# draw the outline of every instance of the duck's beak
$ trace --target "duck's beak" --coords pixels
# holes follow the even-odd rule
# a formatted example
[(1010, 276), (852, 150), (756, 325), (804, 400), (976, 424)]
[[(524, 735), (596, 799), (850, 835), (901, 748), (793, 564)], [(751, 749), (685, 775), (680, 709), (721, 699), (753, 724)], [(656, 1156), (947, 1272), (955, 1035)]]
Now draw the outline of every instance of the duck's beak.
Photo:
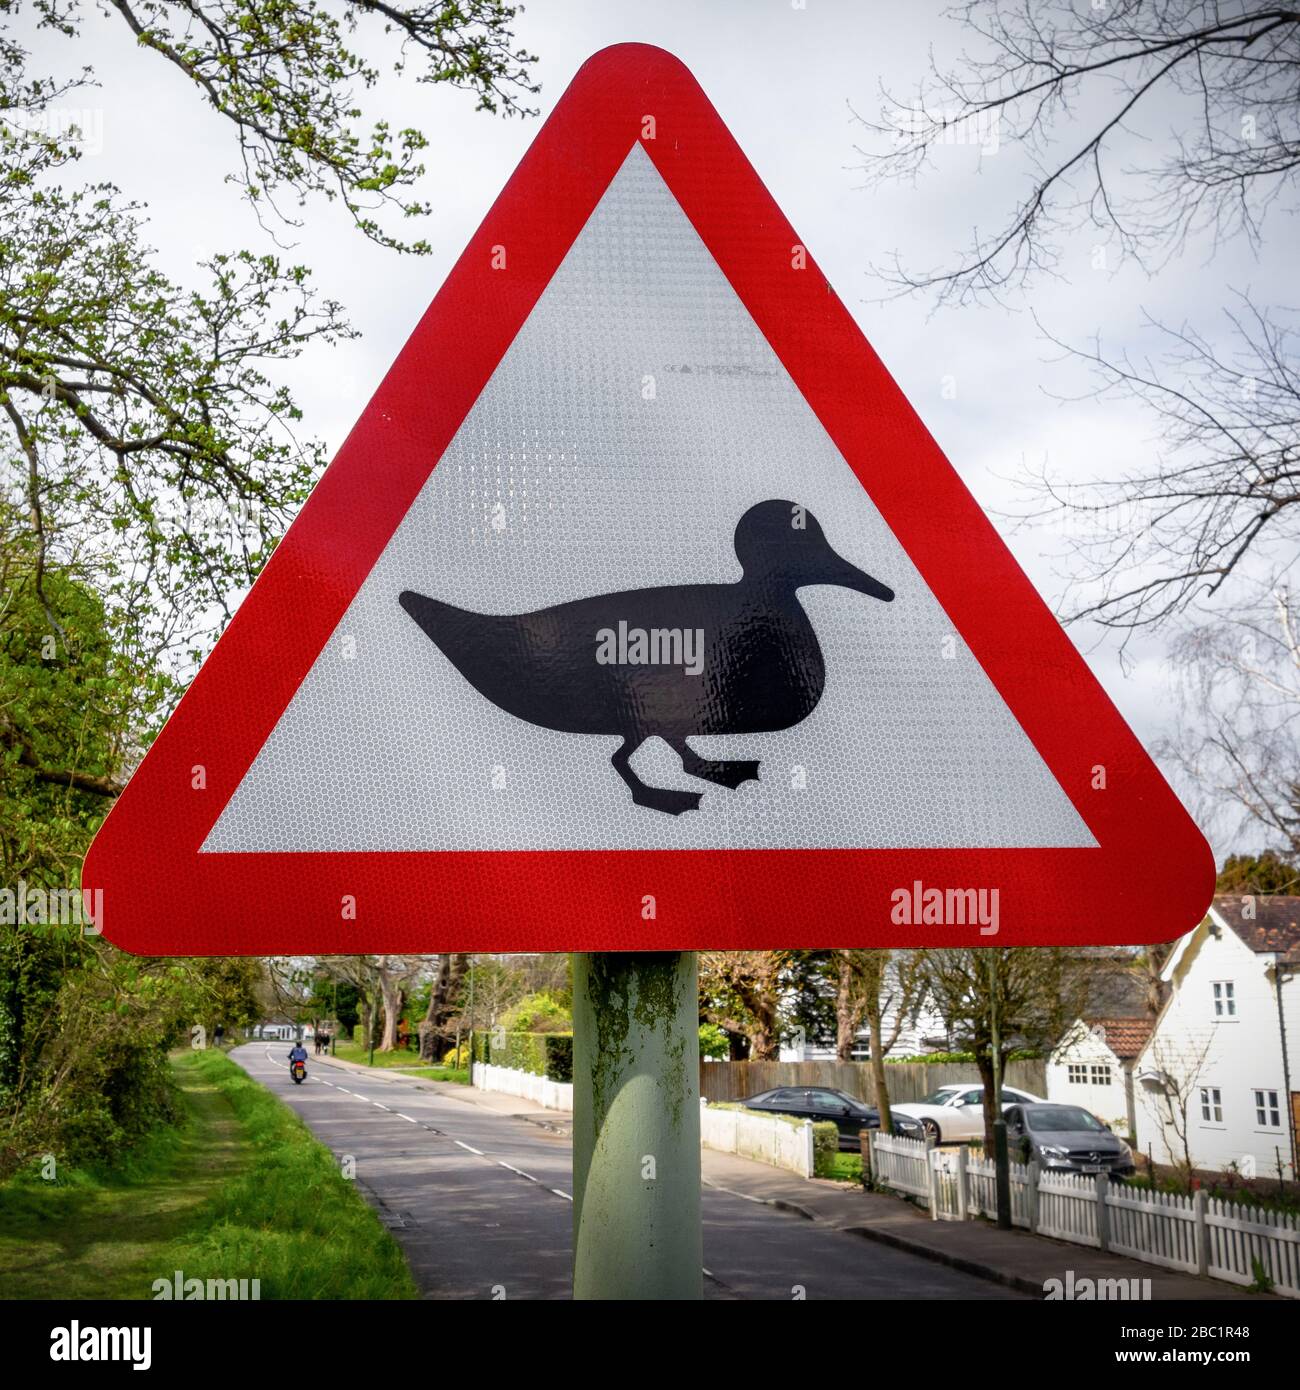
[(826, 568), (816, 582), (844, 587), (885, 602), (892, 602), (895, 596), (892, 590), (868, 574), (851, 564), (827, 547), (826, 556)]

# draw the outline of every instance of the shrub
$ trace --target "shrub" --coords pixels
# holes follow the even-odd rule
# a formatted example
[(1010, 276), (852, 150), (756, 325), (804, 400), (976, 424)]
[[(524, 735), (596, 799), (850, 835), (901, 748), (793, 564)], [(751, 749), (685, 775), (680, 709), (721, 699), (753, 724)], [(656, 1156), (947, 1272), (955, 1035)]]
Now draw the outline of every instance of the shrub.
[[(886, 1064), (906, 1065), (911, 1064), (926, 1064), (975, 1063), (977, 1059), (975, 1052), (950, 1051), (902, 1056), (886, 1056), (884, 1060)], [(1031, 1049), (1017, 1049), (1008, 1054), (1007, 1061), (1019, 1061), (1040, 1060), (1043, 1054), (1039, 1051)]]
[(68, 929), (4, 926), (0, 935), (0, 1178), (21, 1167), (36, 1154), (50, 1153), (73, 1164), (101, 1164), (121, 1154), (156, 1127), (173, 1122), (179, 1112), (165, 1054), (193, 1013), (187, 973), (182, 965), (143, 963)]
[(839, 1129), (832, 1121), (813, 1122), (814, 1158), (814, 1175), (820, 1177), (835, 1177), (836, 1158), (839, 1152)]
[(699, 1025), (699, 1048), (701, 1058), (708, 1058), (716, 1060), (727, 1060), (730, 1055), (730, 1046), (727, 1034), (715, 1024), (706, 1023)]
[(569, 1010), (546, 990), (526, 996), (504, 1014), (500, 1022), (508, 1032), (529, 1033), (556, 1033), (572, 1031), (572, 1022)]
[(562, 1083), (571, 1082), (573, 1077), (573, 1041), (571, 1033), (547, 1032), (508, 1032), (493, 1039), (492, 1034), (475, 1034), (473, 1060), (503, 1067), (524, 1071)]

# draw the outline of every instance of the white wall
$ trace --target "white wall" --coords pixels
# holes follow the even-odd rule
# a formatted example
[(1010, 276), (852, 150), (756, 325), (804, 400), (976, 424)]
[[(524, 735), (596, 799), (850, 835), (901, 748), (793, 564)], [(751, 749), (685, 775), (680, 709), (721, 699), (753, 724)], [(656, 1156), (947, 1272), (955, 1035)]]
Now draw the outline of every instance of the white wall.
[[(1197, 929), (1174, 970), (1172, 998), (1135, 1069), (1168, 1072), (1190, 1084), (1186, 1128), (1193, 1167), (1222, 1171), (1234, 1163), (1262, 1178), (1276, 1176), (1276, 1150), (1280, 1150), (1290, 1179), (1290, 1143), (1276, 998), (1267, 970), (1272, 958), (1254, 954), (1229, 926), (1221, 926), (1217, 940), (1204, 924)], [(1160, 1095), (1139, 1079), (1135, 1083), (1140, 1146), (1162, 1164), (1182, 1160), (1184, 1148)], [(1283, 986), (1292, 1064), (1300, 1063), (1300, 1003), (1295, 980)], [(1257, 1089), (1277, 1091), (1279, 1126), (1259, 1125), (1253, 1092)], [(1212, 984), (1216, 981), (1233, 984), (1235, 1015), (1216, 1017)], [(1220, 1118), (1202, 1116), (1201, 1088), (1218, 1090)]]
[(545, 1108), (573, 1112), (573, 1083), (561, 1083), (542, 1076), (516, 1069), (506, 1068), (475, 1062), (471, 1070), (472, 1085), (476, 1088), (531, 1100)]
[[(1124, 1068), (1107, 1044), (1082, 1024), (1061, 1043), (1046, 1064), (1047, 1098), (1053, 1102), (1078, 1105), (1095, 1115), (1121, 1135), (1127, 1134), (1128, 1122)], [(1081, 1084), (1069, 1080), (1069, 1068), (1072, 1064), (1087, 1067), (1088, 1082)], [(1103, 1066), (1109, 1069), (1109, 1084), (1093, 1083), (1093, 1067)]]
[(810, 1121), (792, 1122), (789, 1118), (711, 1106), (705, 1101), (701, 1101), (701, 1145), (705, 1147), (734, 1154), (795, 1172), (806, 1178), (813, 1177), (815, 1162), (813, 1131)]

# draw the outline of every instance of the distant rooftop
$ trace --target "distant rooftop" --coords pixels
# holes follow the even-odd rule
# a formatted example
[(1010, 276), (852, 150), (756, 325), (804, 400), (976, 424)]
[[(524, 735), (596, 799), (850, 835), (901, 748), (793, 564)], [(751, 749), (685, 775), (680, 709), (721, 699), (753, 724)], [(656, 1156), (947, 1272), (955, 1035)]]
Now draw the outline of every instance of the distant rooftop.
[(1278, 954), (1290, 964), (1300, 964), (1300, 896), (1227, 894), (1213, 898), (1213, 909), (1253, 952), (1264, 954)]
[(1118, 1058), (1125, 1060), (1136, 1058), (1153, 1030), (1154, 1020), (1147, 1018), (1126, 1017), (1120, 1018), (1085, 1017), (1083, 1021), (1090, 1028), (1102, 1030), (1107, 1045)]

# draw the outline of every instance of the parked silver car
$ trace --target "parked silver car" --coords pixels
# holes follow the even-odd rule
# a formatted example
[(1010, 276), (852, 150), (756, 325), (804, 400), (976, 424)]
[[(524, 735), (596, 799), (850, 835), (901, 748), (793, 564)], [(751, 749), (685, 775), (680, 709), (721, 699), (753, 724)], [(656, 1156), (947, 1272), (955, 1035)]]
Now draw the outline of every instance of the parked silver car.
[(1042, 1168), (1086, 1174), (1109, 1173), (1114, 1176), (1128, 1176), (1136, 1170), (1131, 1149), (1098, 1118), (1079, 1106), (1049, 1103), (1013, 1105), (1005, 1111), (1009, 1154), (1014, 1161), (1025, 1162), (1036, 1160)]

